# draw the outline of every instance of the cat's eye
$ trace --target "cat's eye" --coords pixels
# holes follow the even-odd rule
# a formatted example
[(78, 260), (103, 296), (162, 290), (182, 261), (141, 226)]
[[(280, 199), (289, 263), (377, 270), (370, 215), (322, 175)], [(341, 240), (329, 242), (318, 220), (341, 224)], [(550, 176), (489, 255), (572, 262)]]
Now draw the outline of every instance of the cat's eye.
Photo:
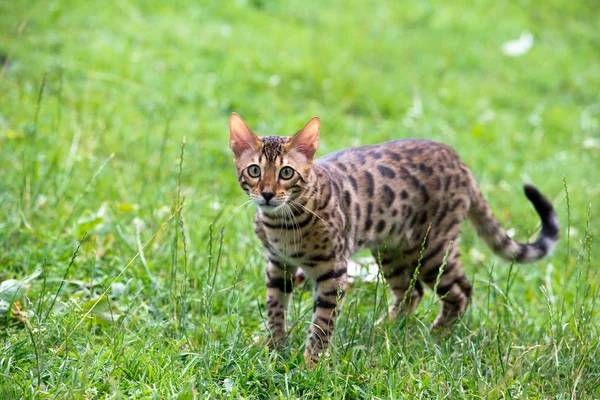
[(283, 179), (289, 179), (293, 176), (294, 172), (294, 170), (290, 167), (285, 167), (281, 169), (280, 173), (280, 177)]
[(258, 178), (261, 174), (261, 170), (259, 166), (255, 164), (254, 164), (250, 166), (249, 166), (247, 170), (248, 174), (252, 177), (254, 178)]

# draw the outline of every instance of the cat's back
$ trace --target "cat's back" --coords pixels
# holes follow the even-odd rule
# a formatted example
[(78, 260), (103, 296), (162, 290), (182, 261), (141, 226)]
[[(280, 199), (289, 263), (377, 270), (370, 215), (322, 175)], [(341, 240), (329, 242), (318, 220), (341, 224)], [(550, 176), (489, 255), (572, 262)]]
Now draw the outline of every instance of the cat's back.
[(469, 199), (472, 185), (472, 175), (453, 149), (441, 143), (420, 139), (409, 139), (392, 141), (374, 145), (347, 149), (321, 157), (315, 163), (317, 175), (326, 186), (336, 188), (340, 199), (337, 203), (344, 213), (348, 222), (347, 226), (355, 241), (351, 246), (353, 251), (367, 247), (376, 248), (389, 239), (393, 243), (406, 239), (406, 245), (413, 248), (421, 243), (429, 222), (454, 218), (455, 213), (458, 221), (462, 221), (470, 203)]
[(456, 152), (449, 145), (423, 139), (403, 139), (372, 145), (349, 148), (325, 155), (315, 161), (316, 165), (335, 167), (343, 172), (377, 170), (384, 177), (393, 178), (392, 174), (398, 171), (413, 170), (420, 175), (431, 176), (438, 173), (443, 173), (448, 169), (456, 169), (462, 164)]

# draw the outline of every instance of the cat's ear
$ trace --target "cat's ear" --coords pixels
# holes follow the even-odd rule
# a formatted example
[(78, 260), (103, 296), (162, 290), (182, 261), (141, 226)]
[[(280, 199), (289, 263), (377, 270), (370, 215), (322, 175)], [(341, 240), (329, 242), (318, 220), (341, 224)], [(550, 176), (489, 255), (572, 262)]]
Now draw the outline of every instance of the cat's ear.
[(236, 113), (232, 113), (229, 119), (230, 138), (229, 145), (235, 156), (238, 157), (248, 149), (258, 149), (260, 142), (258, 138), (250, 129), (243, 119)]
[(288, 147), (304, 154), (307, 158), (312, 159), (318, 149), (319, 143), (320, 119), (317, 117), (313, 117), (308, 123), (289, 140)]

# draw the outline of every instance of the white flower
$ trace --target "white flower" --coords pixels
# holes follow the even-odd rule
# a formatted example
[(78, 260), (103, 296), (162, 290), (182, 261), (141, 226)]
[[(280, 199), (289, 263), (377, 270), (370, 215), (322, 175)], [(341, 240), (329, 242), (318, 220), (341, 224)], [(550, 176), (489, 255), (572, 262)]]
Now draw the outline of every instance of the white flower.
[(525, 31), (520, 35), (519, 39), (507, 41), (502, 46), (502, 51), (505, 55), (513, 57), (523, 55), (527, 53), (532, 47), (534, 42), (534, 38), (532, 34), (526, 31)]
[(587, 149), (592, 148), (600, 148), (600, 139), (598, 138), (593, 138), (589, 137), (591, 138), (586, 138), (583, 142), (583, 147)]
[(280, 76), (276, 75), (273, 75), (268, 78), (268, 82), (269, 86), (273, 87), (277, 87), (281, 83), (281, 79)]

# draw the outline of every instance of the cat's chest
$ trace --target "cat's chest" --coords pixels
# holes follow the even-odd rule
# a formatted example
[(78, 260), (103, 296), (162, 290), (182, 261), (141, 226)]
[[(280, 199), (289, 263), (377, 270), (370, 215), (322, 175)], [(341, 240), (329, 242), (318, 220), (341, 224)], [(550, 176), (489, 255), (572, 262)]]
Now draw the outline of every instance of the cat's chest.
[(295, 222), (285, 221), (274, 222), (272, 219), (267, 219), (257, 216), (255, 220), (255, 230), (258, 237), (269, 254), (273, 257), (280, 261), (286, 261), (293, 265), (300, 266), (310, 263), (313, 259), (334, 254), (336, 248), (335, 241), (328, 230), (323, 228), (323, 221), (317, 216), (309, 223), (301, 224), (302, 218)]

